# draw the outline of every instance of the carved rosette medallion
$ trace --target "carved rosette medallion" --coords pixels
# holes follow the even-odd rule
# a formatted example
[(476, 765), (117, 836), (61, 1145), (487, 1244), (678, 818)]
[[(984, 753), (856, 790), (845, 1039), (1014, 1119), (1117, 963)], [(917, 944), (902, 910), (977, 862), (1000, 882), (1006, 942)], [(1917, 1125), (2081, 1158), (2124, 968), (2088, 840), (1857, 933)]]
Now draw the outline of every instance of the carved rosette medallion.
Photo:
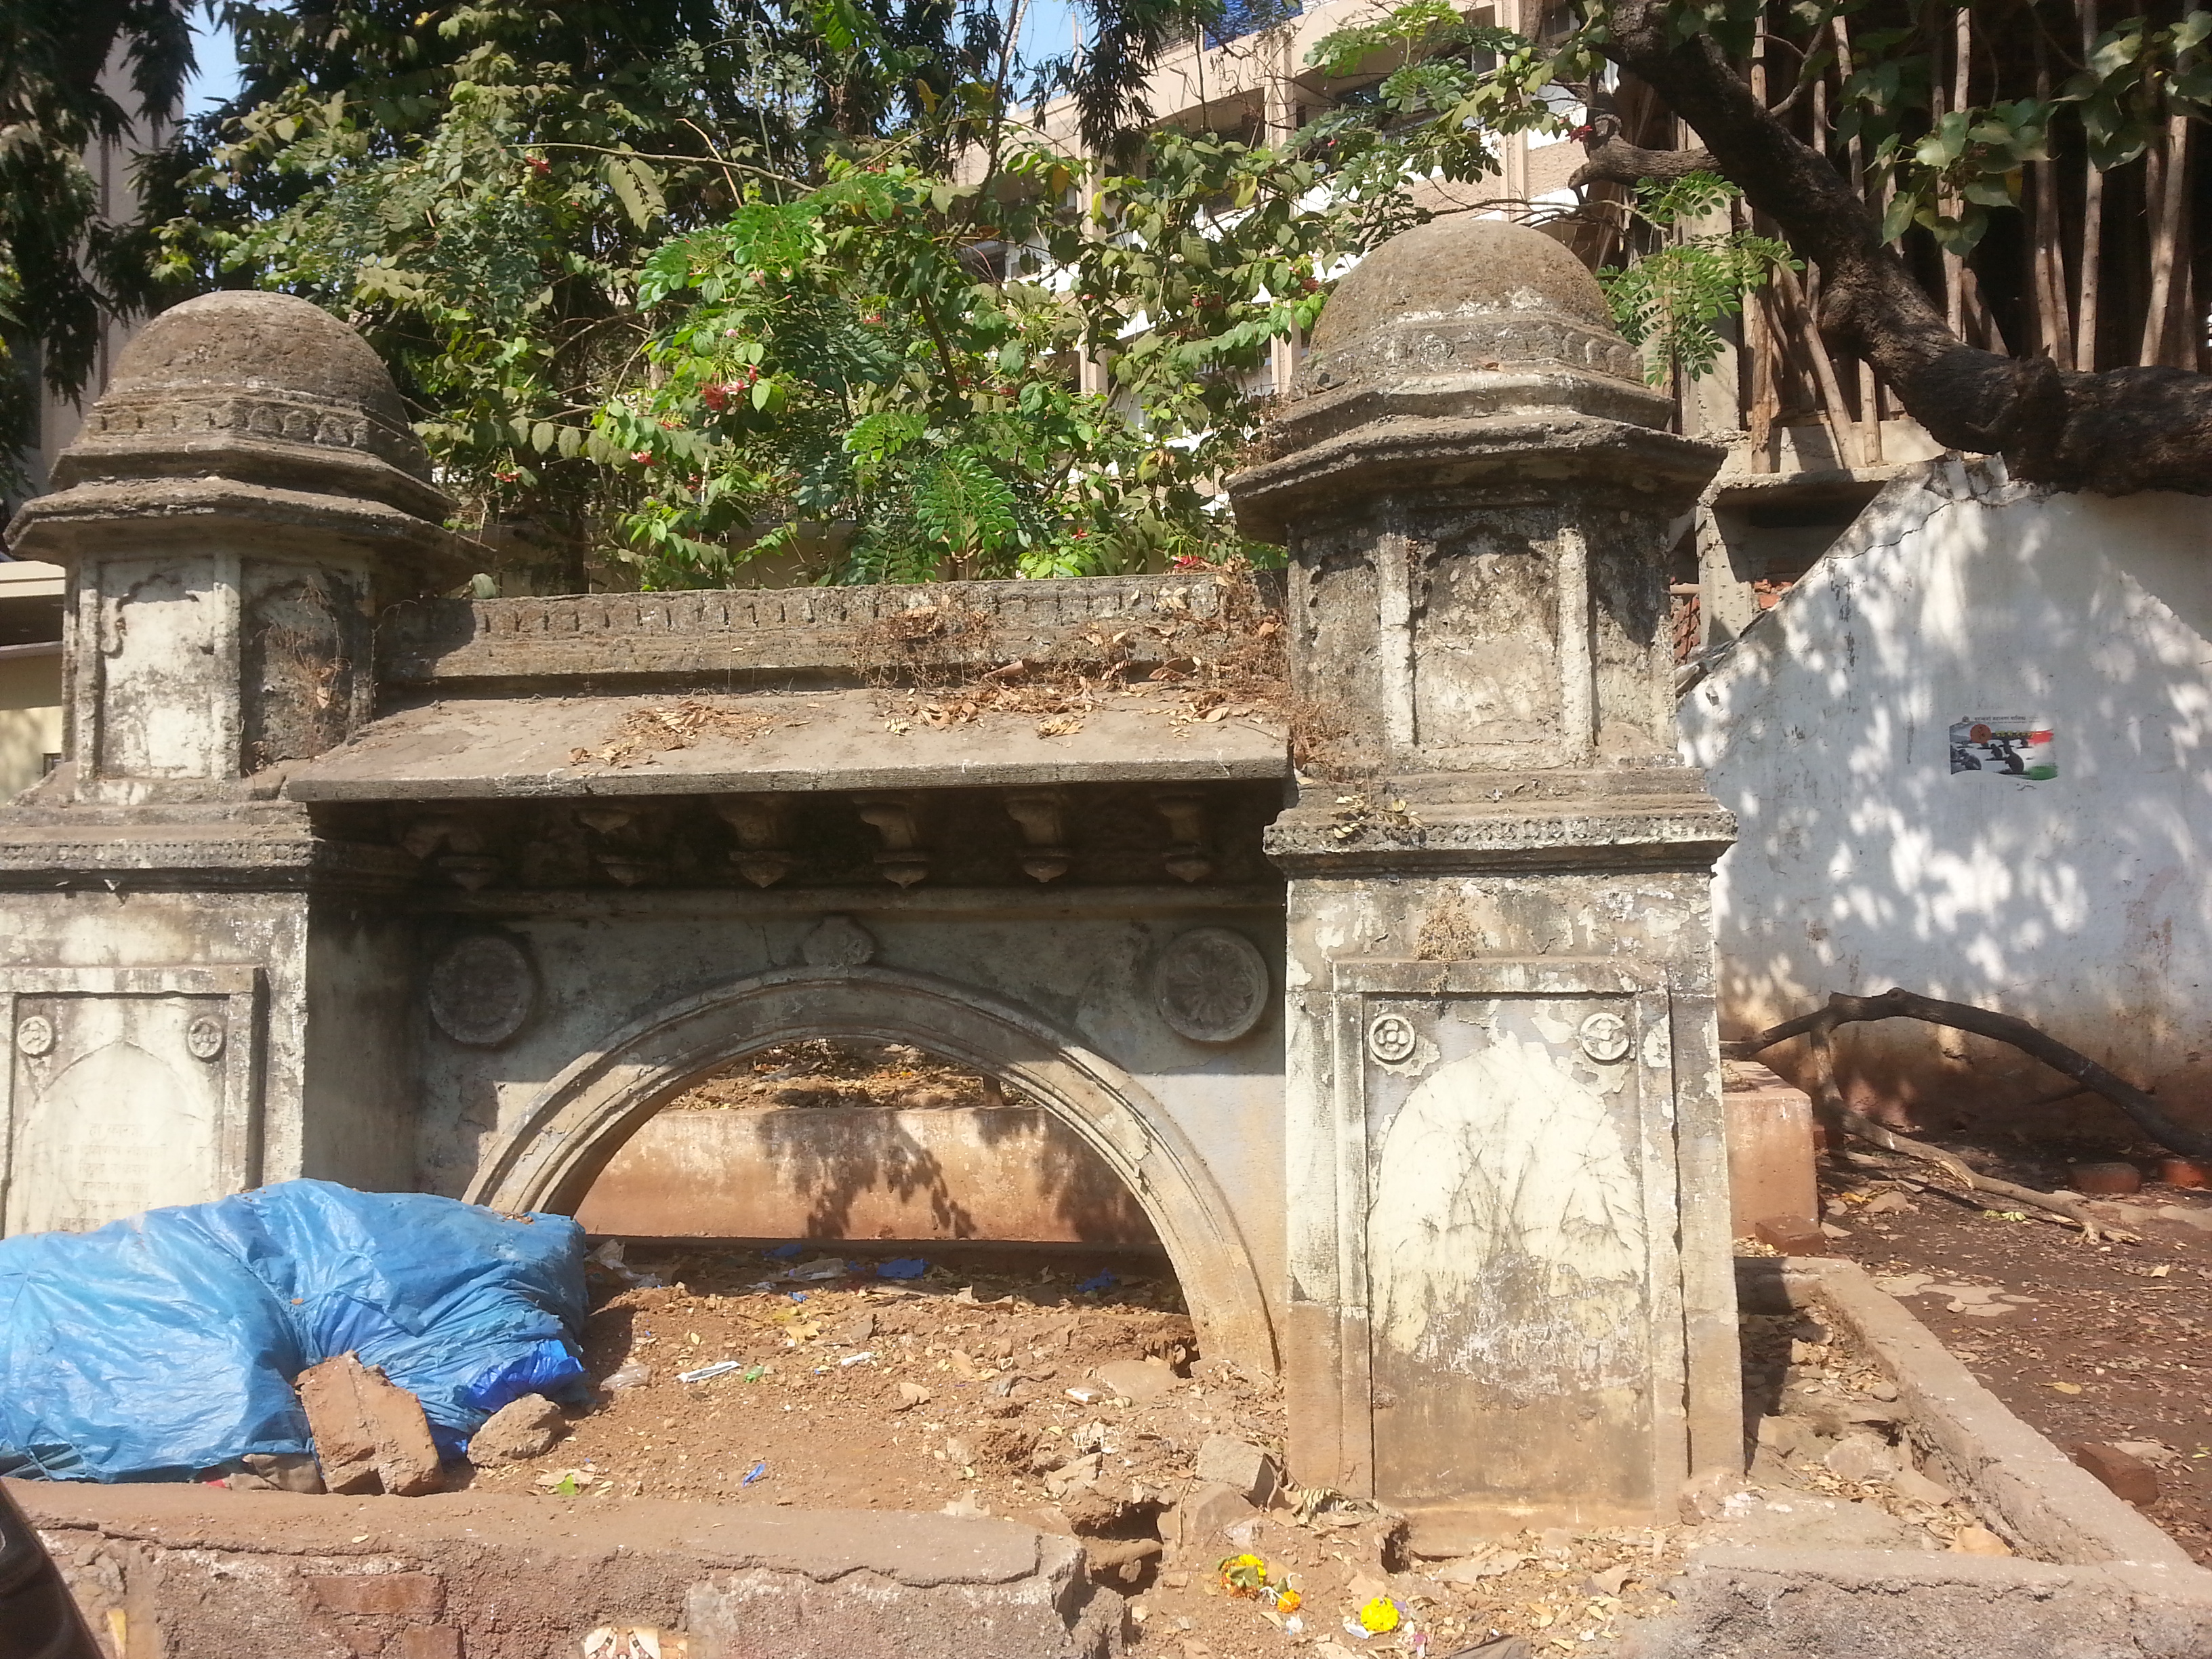
[(1405, 1015), (1392, 1011), (1378, 1014), (1370, 1024), (1366, 1041), (1370, 1054), (1377, 1062), (1386, 1065), (1399, 1065), (1413, 1056), (1419, 1042), (1415, 1027)]
[(527, 1023), (535, 1008), (538, 993), (538, 975), (530, 957), (517, 943), (498, 933), (479, 933), (463, 938), (447, 948), (432, 966), (427, 985), (428, 1009), (439, 1029), (454, 1042), (474, 1047), (495, 1047), (509, 1040)]
[(215, 1017), (204, 1015), (192, 1019), (187, 1027), (185, 1039), (187, 1050), (193, 1057), (204, 1061), (213, 1061), (222, 1055), (227, 1042), (227, 1030), (223, 1021)]
[(1632, 1036), (1627, 1020), (1616, 1012), (1601, 1011), (1588, 1015), (1578, 1025), (1578, 1042), (1587, 1057), (1600, 1064), (1613, 1064), (1627, 1058), (1632, 1048)]
[(40, 1058), (52, 1052), (56, 1043), (56, 1032), (52, 1022), (46, 1016), (33, 1014), (18, 1022), (15, 1034), (15, 1043), (19, 1052), (31, 1058)]
[(1258, 1024), (1268, 1004), (1272, 982), (1266, 959), (1243, 935), (1223, 927), (1200, 927), (1180, 935), (1164, 951), (1153, 974), (1154, 1000), (1162, 1018), (1176, 1032), (1196, 1042), (1226, 1043), (1244, 1036)]

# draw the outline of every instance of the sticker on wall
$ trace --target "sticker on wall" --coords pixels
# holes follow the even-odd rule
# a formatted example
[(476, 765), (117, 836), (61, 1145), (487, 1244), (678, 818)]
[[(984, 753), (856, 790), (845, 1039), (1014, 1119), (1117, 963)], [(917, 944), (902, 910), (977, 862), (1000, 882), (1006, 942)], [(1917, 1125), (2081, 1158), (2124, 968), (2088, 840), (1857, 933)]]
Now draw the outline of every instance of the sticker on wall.
[(1950, 769), (1953, 773), (1979, 772), (2031, 781), (2049, 781), (2057, 776), (2051, 723), (2020, 715), (1964, 716), (1949, 726)]

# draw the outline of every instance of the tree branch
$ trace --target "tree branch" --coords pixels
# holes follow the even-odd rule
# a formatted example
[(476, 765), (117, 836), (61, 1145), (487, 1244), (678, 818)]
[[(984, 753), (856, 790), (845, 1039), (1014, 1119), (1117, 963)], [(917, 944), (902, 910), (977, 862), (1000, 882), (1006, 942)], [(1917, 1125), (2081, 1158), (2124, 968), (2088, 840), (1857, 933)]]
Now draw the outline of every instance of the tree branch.
[(1650, 87), (1705, 143), (1715, 165), (1823, 276), (1820, 329), (1836, 347), (1871, 362), (1914, 418), (1947, 447), (2003, 454), (2014, 477), (2060, 489), (2118, 495), (2156, 489), (2212, 495), (2212, 377), (2164, 368), (2136, 368), (2090, 374), (2063, 371), (2047, 359), (2017, 360), (1967, 347), (1953, 332), (1893, 250), (1885, 245), (1875, 215), (1820, 151), (1802, 141), (1759, 102), (1709, 36), (1672, 37), (1664, 0), (1616, 0), (1605, 55)]
[(1695, 172), (1719, 173), (1720, 167), (1709, 149), (1654, 150), (1634, 145), (1614, 136), (1591, 142), (1587, 147), (1587, 158), (1568, 181), (1571, 188), (1580, 188), (1594, 183), (1607, 182), (1630, 185), (1648, 179), (1676, 179)]
[(2093, 1060), (2016, 1017), (1893, 988), (1875, 997), (1832, 994), (1824, 1009), (1767, 1029), (1737, 1050), (1752, 1054), (1796, 1036), (1811, 1035), (1819, 1047), (1838, 1024), (1903, 1017), (1964, 1030), (2009, 1044), (2109, 1101), (2127, 1115), (2148, 1136), (2172, 1151), (2193, 1158), (2212, 1156), (2212, 1133), (2191, 1129), (2171, 1118), (2154, 1098)]

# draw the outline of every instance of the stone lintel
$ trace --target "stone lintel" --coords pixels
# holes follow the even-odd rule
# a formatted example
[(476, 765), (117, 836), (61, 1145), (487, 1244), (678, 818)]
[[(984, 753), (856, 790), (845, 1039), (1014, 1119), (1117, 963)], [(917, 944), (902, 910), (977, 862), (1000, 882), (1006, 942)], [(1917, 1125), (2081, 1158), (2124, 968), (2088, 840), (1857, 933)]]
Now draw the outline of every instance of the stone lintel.
[(1612, 506), (1615, 496), (1634, 497), (1643, 512), (1669, 512), (1690, 501), (1716, 469), (1723, 452), (1715, 445), (1620, 422), (1570, 414), (1534, 416), (1516, 413), (1464, 418), (1391, 417), (1247, 469), (1228, 481), (1240, 528), (1255, 537), (1280, 540), (1303, 519), (1322, 511), (1340, 514), (1354, 502), (1398, 490), (1432, 496), (1437, 491), (1478, 484), (1522, 483), (1555, 491), (1571, 483), (1596, 506)]
[(25, 823), (14, 815), (0, 823), (0, 890), (43, 891), (111, 888), (120, 884), (226, 890), (295, 890), (327, 886), (398, 886), (414, 878), (415, 862), (398, 849), (317, 837), (303, 825), (288, 828), (234, 823), (161, 822), (88, 823), (55, 822), (67, 815), (44, 813), (45, 822)]
[(1178, 725), (1164, 705), (1092, 712), (1078, 735), (1041, 737), (1035, 717), (999, 716), (935, 728), (916, 721), (894, 731), (868, 691), (833, 689), (808, 694), (754, 693), (702, 700), (738, 724), (720, 729), (707, 726), (689, 745), (613, 759), (600, 757), (622, 738), (627, 719), (667, 708), (667, 699), (603, 697), (451, 700), (386, 716), (340, 748), (290, 770), (284, 793), (294, 801), (511, 799), (787, 793), (793, 794), (1135, 782), (1190, 783), (1285, 778), (1290, 767), (1280, 729), (1250, 718)]
[(1286, 812), (1267, 830), (1263, 846), (1271, 861), (1291, 876), (1312, 880), (1395, 874), (1468, 874), (1497, 871), (1596, 872), (1661, 868), (1708, 870), (1735, 840), (1734, 818), (1711, 799), (1693, 797), (1669, 802), (1595, 801), (1572, 807), (1522, 805), (1509, 801), (1490, 809), (1455, 806), (1448, 814), (1422, 810), (1413, 824), (1383, 823), (1354, 829), (1327, 807), (1301, 808)]

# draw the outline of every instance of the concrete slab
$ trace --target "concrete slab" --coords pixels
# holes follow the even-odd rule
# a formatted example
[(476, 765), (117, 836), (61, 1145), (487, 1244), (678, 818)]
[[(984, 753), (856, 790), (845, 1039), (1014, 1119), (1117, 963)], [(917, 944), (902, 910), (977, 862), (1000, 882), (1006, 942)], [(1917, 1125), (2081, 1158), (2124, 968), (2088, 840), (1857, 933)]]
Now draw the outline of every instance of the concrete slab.
[(573, 759), (575, 750), (602, 750), (618, 738), (628, 717), (672, 707), (674, 697), (617, 696), (449, 700), (404, 710), (374, 722), (350, 742), (292, 770), (284, 793), (301, 802), (859, 791), (1145, 781), (1182, 782), (1287, 777), (1287, 742), (1279, 728), (1251, 717), (1183, 724), (1175, 720), (1164, 700), (1092, 712), (1073, 734), (1041, 737), (1036, 718), (998, 714), (944, 727), (884, 716), (871, 691), (836, 690), (807, 693), (758, 692), (688, 699), (729, 717), (730, 729), (758, 731), (750, 738), (704, 730), (687, 747), (656, 751), (629, 765)]

